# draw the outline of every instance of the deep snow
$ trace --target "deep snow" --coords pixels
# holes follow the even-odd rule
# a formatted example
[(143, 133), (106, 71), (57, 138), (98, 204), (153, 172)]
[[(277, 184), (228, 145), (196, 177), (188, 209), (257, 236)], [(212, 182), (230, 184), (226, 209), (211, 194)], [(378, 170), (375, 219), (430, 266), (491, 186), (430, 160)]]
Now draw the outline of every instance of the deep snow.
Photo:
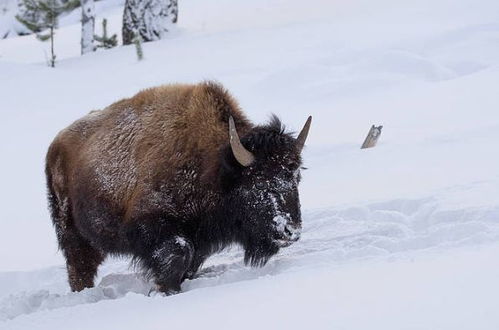
[[(499, 315), (495, 312), (498, 294), (499, 253), (499, 96), (499, 2), (490, 0), (325, 1), (271, 0), (185, 0), (180, 3), (179, 25), (165, 40), (144, 45), (145, 60), (137, 63), (133, 47), (121, 47), (80, 57), (78, 12), (63, 18), (56, 38), (57, 68), (45, 67), (43, 45), (31, 36), (0, 39), (0, 155), (0, 201), (0, 329), (43, 329), (74, 328), (162, 328), (169, 327), (267, 328), (412, 329), (498, 329)], [(293, 130), (300, 129), (309, 113), (315, 117), (307, 144), (301, 192), (304, 228), (301, 240), (281, 252), (263, 269), (250, 269), (242, 265), (241, 251), (235, 249), (211, 258), (198, 278), (184, 283), (181, 295), (146, 297), (151, 286), (128, 267), (128, 260), (108, 260), (100, 271), (96, 287), (81, 293), (69, 293), (64, 267), (46, 209), (43, 161), (47, 146), (58, 131), (82, 115), (133, 94), (143, 88), (169, 82), (193, 82), (216, 78), (229, 88), (255, 123), (265, 121), (273, 111)], [(106, 16), (110, 34), (119, 32), (123, 1), (96, 2), (97, 28)], [(368, 150), (358, 149), (372, 123), (385, 125), (378, 146)]]
[[(159, 295), (148, 297), (143, 294), (146, 290), (131, 275), (112, 278), (104, 278), (98, 287), (79, 294), (67, 294), (57, 298), (48, 296), (46, 291), (39, 292), (29, 300), (32, 304), (42, 300), (44, 311), (22, 316), (3, 324), (9, 329), (102, 329), (110, 328), (139, 329), (195, 329), (199, 328), (234, 329), (299, 329), (308, 328), (331, 329), (498, 329), (497, 308), (499, 292), (496, 282), (499, 275), (497, 264), (489, 261), (499, 254), (499, 244), (486, 247), (449, 251), (441, 253), (409, 254), (404, 258), (387, 261), (367, 261), (336, 266), (310, 267), (306, 269), (263, 275), (252, 280), (239, 281), (235, 283), (206, 287), (199, 284), (183, 293), (165, 298)], [(125, 298), (121, 297), (123, 291), (128, 292)], [(215, 272), (212, 276), (225, 278)], [(117, 296), (122, 299), (109, 300)]]

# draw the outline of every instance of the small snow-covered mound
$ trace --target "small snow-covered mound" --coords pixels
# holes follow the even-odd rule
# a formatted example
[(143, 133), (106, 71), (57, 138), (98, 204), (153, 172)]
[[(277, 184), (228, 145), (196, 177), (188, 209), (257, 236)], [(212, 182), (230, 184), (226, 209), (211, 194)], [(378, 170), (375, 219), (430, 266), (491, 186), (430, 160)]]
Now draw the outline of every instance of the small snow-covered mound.
[(14, 318), (23, 314), (29, 314), (35, 312), (73, 306), (83, 304), (94, 303), (103, 300), (121, 298), (131, 292), (139, 294), (148, 295), (154, 287), (153, 284), (142, 279), (139, 275), (131, 273), (111, 274), (105, 276), (96, 287), (87, 289), (77, 293), (70, 292), (62, 294), (56, 293), (52, 293), (48, 290), (40, 290), (32, 292), (23, 292), (16, 294), (12, 294), (4, 298), (0, 302), (0, 321)]

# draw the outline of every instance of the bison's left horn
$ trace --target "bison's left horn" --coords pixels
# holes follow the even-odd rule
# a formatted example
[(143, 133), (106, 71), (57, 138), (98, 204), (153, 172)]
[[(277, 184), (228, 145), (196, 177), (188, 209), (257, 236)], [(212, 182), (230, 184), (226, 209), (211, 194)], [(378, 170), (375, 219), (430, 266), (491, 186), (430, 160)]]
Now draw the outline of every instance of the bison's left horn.
[(234, 155), (236, 159), (241, 165), (246, 167), (250, 165), (255, 159), (254, 155), (243, 146), (240, 141), (238, 134), (236, 130), (234, 121), (232, 116), (230, 116), (229, 121), (229, 136), (231, 148)]
[(312, 116), (309, 116), (305, 124), (296, 140), (296, 146), (297, 150), (301, 153), (308, 135), (311, 124)]

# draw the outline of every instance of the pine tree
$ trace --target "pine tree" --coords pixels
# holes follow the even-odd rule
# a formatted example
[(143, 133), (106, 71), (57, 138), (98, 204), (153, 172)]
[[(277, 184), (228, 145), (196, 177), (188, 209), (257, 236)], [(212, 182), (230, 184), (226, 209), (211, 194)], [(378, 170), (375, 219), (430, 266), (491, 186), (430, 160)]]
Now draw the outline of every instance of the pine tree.
[(81, 55), (91, 52), (95, 50), (94, 43), (94, 29), (95, 19), (94, 0), (81, 0), (82, 18), (81, 23), (82, 21), (81, 42)]
[(41, 21), (41, 13), (35, 1), (24, 0), (18, 3), (19, 10), (18, 11), (18, 15), (16, 16), (17, 20), (21, 22), (27, 29), (33, 33), (40, 32), (38, 25)]
[(98, 43), (97, 47), (109, 49), (110, 48), (117, 46), (117, 35), (115, 34), (110, 37), (108, 37), (107, 28), (107, 19), (103, 19), (102, 24), (103, 35), (101, 36), (95, 35), (94, 38), (99, 44)]
[(178, 15), (178, 7), (177, 0), (126, 0), (123, 18), (123, 28), (122, 30), (123, 44), (127, 45), (133, 43), (136, 36), (140, 36), (142, 41), (146, 42), (161, 39), (168, 31), (168, 29), (172, 23), (176, 23)]
[[(27, 28), (31, 33), (42, 32), (37, 26), (43, 23), (43, 15), (40, 8), (41, 7), (36, 4), (40, 1), (36, 0), (18, 0), (18, 17), (24, 22), (31, 23), (31, 28)], [(63, 7), (63, 11), (67, 12), (75, 9), (80, 6), (80, 0), (60, 0), (56, 3), (62, 7)], [(23, 23), (25, 26), (27, 25)]]
[[(30, 13), (30, 15), (25, 15), (21, 14), (16, 16), (16, 19), (24, 25), (31, 31), (36, 34), (38, 39), (41, 41), (46, 41), (50, 39), (51, 49), (51, 55), (48, 61), (51, 67), (55, 67), (55, 62), (56, 56), (54, 50), (54, 38), (55, 30), (58, 25), (58, 17), (64, 12), (74, 8), (74, 2), (70, 1), (66, 1), (63, 5), (59, 0), (21, 0), (22, 4), (21, 7), (25, 9), (25, 13)], [(46, 34), (41, 33), (49, 30)]]

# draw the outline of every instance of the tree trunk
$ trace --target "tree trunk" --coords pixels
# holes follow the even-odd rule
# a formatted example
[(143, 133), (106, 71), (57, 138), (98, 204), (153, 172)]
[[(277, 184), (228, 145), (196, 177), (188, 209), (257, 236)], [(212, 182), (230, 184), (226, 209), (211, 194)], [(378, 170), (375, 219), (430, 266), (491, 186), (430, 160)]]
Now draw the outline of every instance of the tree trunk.
[(122, 30), (123, 44), (127, 45), (133, 43), (136, 35), (140, 37), (143, 42), (158, 40), (164, 37), (172, 23), (177, 22), (178, 11), (177, 0), (126, 0), (123, 18), (123, 28)]
[(80, 0), (81, 4), (82, 12), (82, 20), (81, 43), (81, 55), (91, 52), (95, 50), (94, 45), (94, 29), (95, 19), (94, 0)]
[(168, 7), (169, 14), (171, 15), (171, 19), (172, 23), (177, 23), (178, 19), (178, 0), (170, 0), (170, 3)]
[(55, 66), (55, 59), (56, 57), (54, 51), (54, 26), (51, 26), (50, 29), (50, 36), (51, 50), (50, 65), (53, 69)]

